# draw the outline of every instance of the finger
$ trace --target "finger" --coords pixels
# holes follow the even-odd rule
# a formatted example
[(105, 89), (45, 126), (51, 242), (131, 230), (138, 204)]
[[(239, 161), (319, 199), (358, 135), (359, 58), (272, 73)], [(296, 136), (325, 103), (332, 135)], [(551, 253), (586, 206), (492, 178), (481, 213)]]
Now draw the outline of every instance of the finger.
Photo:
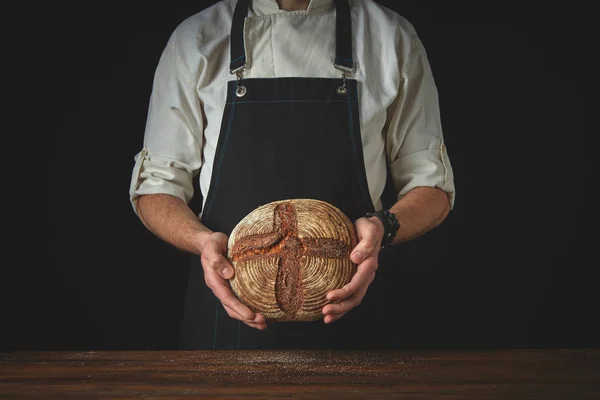
[(205, 248), (202, 254), (202, 264), (207, 267), (213, 270), (225, 279), (229, 279), (233, 278), (234, 274), (234, 268), (222, 253), (219, 243), (211, 242), (206, 244)]
[(253, 320), (247, 320), (242, 316), (235, 310), (226, 305), (222, 304), (228, 313), (230, 317), (237, 319), (243, 322), (248, 322), (258, 324), (266, 324), (266, 319), (263, 315), (259, 313), (255, 313), (255, 316)]
[(234, 310), (224, 305), (225, 310), (231, 318), (237, 319), (249, 326), (256, 329), (263, 330), (267, 329), (266, 319), (260, 313), (256, 313), (255, 319), (251, 321), (245, 320)]
[(233, 294), (227, 282), (218, 275), (215, 274), (207, 279), (207, 284), (211, 289), (215, 295), (223, 304), (236, 312), (244, 320), (253, 321), (255, 317), (255, 313), (237, 299)]
[(367, 288), (362, 289), (354, 295), (337, 304), (330, 304), (326, 305), (323, 309), (323, 314), (328, 315), (340, 315), (344, 314), (361, 304), (362, 300), (366, 293)]
[(351, 254), (351, 260), (356, 264), (360, 264), (367, 258), (373, 254), (380, 244), (380, 239), (377, 226), (372, 222), (364, 218), (360, 218), (355, 223), (358, 239), (359, 237), (359, 242), (353, 250)]
[(265, 330), (267, 327), (266, 319), (260, 314), (256, 314), (255, 319), (251, 321), (245, 320), (238, 313), (232, 309), (226, 306), (224, 306), (227, 313), (230, 317), (236, 319), (253, 328), (260, 330)]
[(352, 309), (360, 305), (366, 293), (366, 287), (365, 290), (357, 294), (351, 298), (339, 304), (329, 305), (324, 308), (323, 313), (325, 314), (324, 321), (327, 324), (331, 323), (341, 318), (345, 315)]
[(331, 302), (339, 302), (344, 300), (355, 294), (361, 287), (368, 287), (375, 277), (376, 263), (374, 257), (370, 257), (369, 259), (365, 260), (362, 264), (358, 266), (357, 270), (350, 282), (341, 288), (332, 291), (327, 294), (327, 299)]
[(245, 324), (252, 328), (259, 330), (265, 330), (267, 329), (267, 325), (265, 324), (257, 324), (249, 322), (244, 322), (244, 324)]
[(324, 322), (327, 324), (331, 323), (339, 319), (345, 315), (347, 313), (341, 313), (343, 314), (333, 315), (326, 315), (324, 319)]

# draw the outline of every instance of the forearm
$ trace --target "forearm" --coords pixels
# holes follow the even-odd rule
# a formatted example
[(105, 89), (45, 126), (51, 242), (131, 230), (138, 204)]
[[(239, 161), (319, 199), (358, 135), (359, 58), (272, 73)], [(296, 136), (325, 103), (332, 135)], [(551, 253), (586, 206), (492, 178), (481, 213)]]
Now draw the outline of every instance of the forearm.
[(448, 197), (446, 193), (440, 189), (429, 187), (418, 187), (410, 191), (397, 202), (390, 209), (396, 216), (401, 226), (394, 240), (393, 244), (397, 244), (411, 240), (420, 236), (439, 225), (446, 217), (450, 211), (450, 207)]
[(199, 255), (204, 244), (213, 231), (204, 226), (190, 208), (180, 199), (174, 196), (164, 194), (143, 195), (138, 199), (137, 206), (137, 211), (141, 221), (146, 227), (158, 237), (181, 250), (191, 253)]

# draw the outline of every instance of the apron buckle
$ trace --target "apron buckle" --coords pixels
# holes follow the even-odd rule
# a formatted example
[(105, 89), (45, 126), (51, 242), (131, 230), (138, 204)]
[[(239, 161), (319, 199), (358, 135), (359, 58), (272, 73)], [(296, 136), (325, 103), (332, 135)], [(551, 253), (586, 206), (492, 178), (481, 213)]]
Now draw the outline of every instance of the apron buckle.
[(235, 73), (237, 77), (237, 85), (236, 94), (238, 97), (242, 97), (246, 94), (247, 90), (245, 86), (241, 85), (243, 67), (236, 70)]
[(346, 73), (350, 73), (353, 74), (357, 71), (355, 67), (350, 68), (340, 64), (334, 63), (334, 67), (339, 70), (340, 70), (342, 74), (342, 78), (343, 82), (342, 86), (338, 87), (337, 92), (338, 94), (343, 95), (347, 94), (346, 81)]
[(338, 87), (337, 89), (337, 93), (341, 95), (343, 95), (347, 94), (346, 81), (346, 71), (344, 70), (342, 70), (342, 79), (343, 81), (342, 86)]

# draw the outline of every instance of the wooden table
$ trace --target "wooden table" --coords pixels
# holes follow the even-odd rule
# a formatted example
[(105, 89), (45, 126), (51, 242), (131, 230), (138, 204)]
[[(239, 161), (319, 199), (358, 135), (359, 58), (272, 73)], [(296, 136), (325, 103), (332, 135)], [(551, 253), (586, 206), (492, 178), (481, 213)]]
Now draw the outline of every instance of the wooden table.
[(175, 352), (161, 351), (123, 352), (17, 352), (0, 355), (0, 398), (58, 398), (91, 399), (129, 398), (144, 399), (170, 398), (233, 399), (250, 398), (259, 399), (276, 398), (313, 399), (528, 399), (600, 399), (600, 349), (562, 349), (558, 350), (434, 351), (202, 351)]

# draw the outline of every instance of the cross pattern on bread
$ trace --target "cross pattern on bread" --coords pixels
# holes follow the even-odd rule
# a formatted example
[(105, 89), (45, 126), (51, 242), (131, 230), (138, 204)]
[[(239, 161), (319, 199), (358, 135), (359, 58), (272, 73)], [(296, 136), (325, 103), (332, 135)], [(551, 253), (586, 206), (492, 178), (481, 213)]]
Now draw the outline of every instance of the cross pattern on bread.
[(290, 201), (276, 205), (274, 212), (273, 232), (247, 236), (240, 239), (232, 246), (232, 262), (248, 261), (267, 258), (278, 257), (278, 268), (275, 291), (277, 302), (281, 310), (289, 316), (293, 316), (301, 309), (303, 302), (301, 271), (308, 257), (332, 258), (341, 259), (347, 258), (349, 253), (349, 245), (340, 240), (331, 238), (317, 238), (299, 237), (298, 232), (298, 221), (295, 207)]

